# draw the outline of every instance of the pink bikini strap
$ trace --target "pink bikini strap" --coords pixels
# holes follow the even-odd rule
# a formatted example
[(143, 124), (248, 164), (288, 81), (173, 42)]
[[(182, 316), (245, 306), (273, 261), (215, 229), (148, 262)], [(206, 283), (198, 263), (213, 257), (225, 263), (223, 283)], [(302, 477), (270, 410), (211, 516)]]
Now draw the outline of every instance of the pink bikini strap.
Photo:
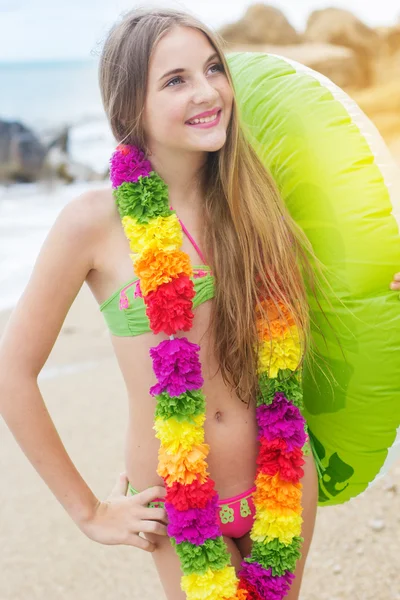
[[(179, 217), (178, 218), (178, 219), (180, 223), (183, 230), (189, 239), (196, 250), (198, 254), (202, 261), (202, 265), (206, 265), (206, 263), (202, 253), (199, 248), (195, 241)], [(170, 209), (173, 210), (172, 206), (170, 206)]]

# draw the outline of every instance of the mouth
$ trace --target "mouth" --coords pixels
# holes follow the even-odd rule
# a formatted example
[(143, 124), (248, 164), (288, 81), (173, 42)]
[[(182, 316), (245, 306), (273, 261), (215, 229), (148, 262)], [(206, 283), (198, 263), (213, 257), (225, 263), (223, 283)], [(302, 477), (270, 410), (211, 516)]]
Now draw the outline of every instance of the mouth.
[(195, 119), (191, 121), (187, 121), (186, 124), (191, 127), (201, 129), (206, 129), (217, 126), (221, 119), (222, 110), (220, 110), (213, 115), (209, 117), (199, 119)]

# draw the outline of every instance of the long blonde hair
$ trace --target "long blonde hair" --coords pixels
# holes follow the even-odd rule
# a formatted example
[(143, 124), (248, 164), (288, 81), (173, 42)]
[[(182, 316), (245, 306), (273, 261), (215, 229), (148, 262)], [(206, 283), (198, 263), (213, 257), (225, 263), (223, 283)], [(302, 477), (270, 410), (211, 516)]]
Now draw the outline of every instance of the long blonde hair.
[[(204, 217), (206, 257), (215, 277), (215, 293), (210, 322), (215, 346), (215, 353), (224, 382), (233, 388), (240, 399), (248, 404), (258, 391), (257, 360), (259, 344), (256, 322), (256, 314), (268, 320), (268, 316), (261, 301), (266, 298), (272, 299), (280, 315), (285, 318), (280, 308), (280, 302), (284, 304), (291, 313), (300, 333), (303, 360), (309, 347), (310, 333), (309, 309), (304, 280), (315, 290), (315, 280), (310, 261), (312, 250), (305, 236), (288, 213), (273, 179), (261, 162), (246, 137), (240, 120), (235, 96), (225, 145), (217, 152), (209, 153), (204, 170)], [(175, 26), (189, 27), (202, 31), (217, 52), (233, 91), (234, 85), (223, 50), (223, 40), (195, 17), (183, 12), (169, 9), (134, 9), (125, 14), (111, 29), (105, 41), (100, 59), (99, 82), (104, 107), (116, 141), (147, 148), (142, 120), (150, 59), (157, 42)]]

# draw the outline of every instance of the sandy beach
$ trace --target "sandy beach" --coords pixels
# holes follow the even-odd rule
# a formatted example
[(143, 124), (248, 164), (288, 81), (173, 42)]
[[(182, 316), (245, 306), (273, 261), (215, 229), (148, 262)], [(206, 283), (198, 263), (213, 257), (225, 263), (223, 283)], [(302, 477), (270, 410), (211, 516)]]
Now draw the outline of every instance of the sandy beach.
[[(103, 546), (88, 539), (79, 530), (25, 458), (3, 421), (0, 421), (1, 450), (0, 455), (0, 546), (1, 600), (42, 600), (45, 596), (58, 600), (143, 600), (164, 599), (164, 595), (150, 554), (129, 546)], [(46, 404), (70, 456), (85, 479), (99, 498), (105, 498), (113, 487), (118, 473), (123, 470), (123, 449), (127, 408), (124, 384), (114, 357), (108, 333), (95, 301), (85, 284), (77, 297), (65, 321), (58, 339), (41, 375), (40, 386)], [(346, 504), (335, 507), (319, 508), (315, 533), (303, 582), (301, 600), (400, 600), (400, 578), (398, 574), (398, 557), (400, 533), (400, 462), (385, 477), (361, 496)], [(0, 316), (0, 336), (10, 312), (5, 310)]]

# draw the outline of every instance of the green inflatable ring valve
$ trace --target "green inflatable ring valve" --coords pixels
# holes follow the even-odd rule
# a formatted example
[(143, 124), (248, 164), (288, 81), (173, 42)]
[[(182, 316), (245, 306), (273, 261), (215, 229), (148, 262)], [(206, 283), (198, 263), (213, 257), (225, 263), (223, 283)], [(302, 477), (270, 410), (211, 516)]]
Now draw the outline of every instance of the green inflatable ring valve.
[[(395, 434), (400, 422), (400, 296), (389, 288), (394, 273), (400, 271), (400, 172), (376, 128), (349, 96), (324, 76), (294, 61), (272, 54), (239, 52), (226, 55), (237, 95), (241, 119), (249, 139), (263, 163), (272, 175), (291, 214), (307, 235), (329, 281), (331, 292), (326, 288), (331, 307), (327, 301), (321, 305), (330, 323), (329, 327), (311, 294), (308, 298), (323, 336), (312, 330), (317, 350), (316, 368), (303, 370), (304, 412), (308, 424), (311, 444), (319, 474), (319, 505), (340, 504), (360, 494), (383, 474), (400, 454), (400, 444)], [(326, 377), (326, 364), (332, 377)]]

